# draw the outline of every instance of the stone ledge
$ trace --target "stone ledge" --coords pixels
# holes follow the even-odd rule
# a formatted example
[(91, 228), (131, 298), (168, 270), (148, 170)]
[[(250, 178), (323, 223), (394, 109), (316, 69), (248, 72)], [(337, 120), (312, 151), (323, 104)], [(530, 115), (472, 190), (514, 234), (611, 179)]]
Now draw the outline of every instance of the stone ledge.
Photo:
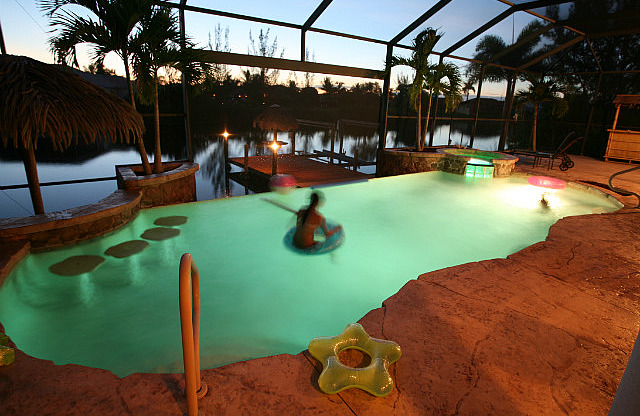
[(23, 241), (30, 241), (32, 249), (36, 250), (60, 246), (100, 236), (114, 230), (127, 223), (136, 216), (140, 209), (140, 193), (121, 190), (116, 190), (114, 193), (96, 203), (65, 210), (42, 214), (28, 217), (0, 219), (0, 237), (4, 242)]
[(14, 242), (8, 242), (0, 244), (0, 287), (4, 283), (4, 279), (8, 276), (10, 272), (16, 264), (29, 254), (30, 250), (30, 243), (27, 241), (16, 241)]
[(494, 177), (509, 177), (513, 170), (519, 158), (499, 152), (493, 152), (447, 146), (442, 146), (426, 148), (423, 152), (412, 151), (408, 148), (385, 149), (379, 153), (379, 175), (384, 176), (433, 171), (441, 171), (458, 174), (464, 174), (467, 162), (471, 159), (473, 154), (486, 158), (492, 155), (491, 162), (494, 166)]
[(120, 187), (122, 179), (122, 187), (125, 189), (135, 188), (143, 186), (153, 186), (163, 184), (175, 179), (182, 178), (193, 174), (199, 170), (199, 166), (197, 163), (167, 162), (163, 164), (165, 171), (161, 173), (155, 174), (138, 176), (137, 173), (143, 171), (136, 165), (116, 165), (116, 171), (118, 178), (118, 183)]
[(381, 176), (390, 176), (411, 173), (417, 173), (422, 172), (443, 170), (445, 155), (441, 153), (429, 152), (417, 152), (404, 149), (384, 149), (379, 156), (378, 174)]
[(141, 207), (144, 208), (197, 201), (195, 174), (199, 169), (199, 165), (195, 163), (183, 162), (163, 162), (164, 172), (150, 175), (139, 175), (142, 171), (142, 165), (116, 165), (116, 173), (119, 189), (141, 192)]

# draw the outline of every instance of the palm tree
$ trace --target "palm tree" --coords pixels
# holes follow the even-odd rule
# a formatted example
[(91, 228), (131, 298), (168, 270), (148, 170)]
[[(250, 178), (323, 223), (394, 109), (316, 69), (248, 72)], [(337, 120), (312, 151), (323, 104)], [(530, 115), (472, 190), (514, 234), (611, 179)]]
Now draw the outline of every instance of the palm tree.
[(169, 9), (158, 6), (153, 6), (140, 18), (140, 29), (132, 43), (132, 62), (141, 101), (147, 104), (154, 103), (155, 140), (153, 173), (161, 173), (163, 170), (161, 158), (161, 153), (158, 92), (160, 69), (176, 68), (188, 77), (192, 78), (200, 73), (200, 69), (191, 63), (196, 59), (195, 52), (188, 48), (193, 44), (186, 38), (186, 49), (181, 49), (179, 45), (181, 38), (177, 15)]
[[(76, 55), (76, 45), (83, 43), (93, 44), (93, 59), (95, 65), (103, 65), (105, 56), (110, 52), (114, 52), (123, 60), (131, 104), (135, 110), (135, 100), (130, 71), (130, 62), (132, 41), (135, 36), (135, 30), (143, 14), (147, 12), (152, 4), (152, 0), (39, 0), (41, 8), (51, 20), (50, 25), (56, 29), (58, 34), (50, 39), (51, 50), (56, 54), (58, 62), (78, 66)], [(151, 172), (143, 140), (139, 139), (137, 143), (145, 175)], [(94, 15), (97, 19), (82, 17), (73, 12), (66, 10), (65, 6), (81, 6)]]
[(412, 108), (417, 111), (416, 147), (418, 151), (422, 151), (422, 145), (423, 141), (421, 135), (422, 131), (421, 126), (421, 110), (422, 92), (424, 88), (425, 76), (433, 67), (429, 63), (428, 58), (436, 44), (442, 36), (434, 28), (428, 28), (417, 34), (413, 41), (413, 48), (409, 58), (398, 56), (392, 56), (390, 67), (401, 65), (409, 66), (415, 70), (415, 74), (414, 79), (409, 89), (409, 97)]
[(338, 82), (334, 84), (331, 79), (330, 77), (326, 77), (323, 79), (322, 88), (329, 94), (336, 94), (344, 92), (346, 90), (343, 82)]
[(155, 139), (153, 173), (161, 173), (163, 169), (161, 159), (161, 153), (158, 92), (159, 80), (159, 69), (167, 67), (176, 67), (181, 60), (179, 47), (180, 33), (176, 15), (169, 9), (153, 6), (140, 19), (140, 30), (133, 43), (133, 67), (137, 80), (137, 85), (140, 99), (144, 104), (154, 104), (154, 122), (155, 130), (154, 135)]
[[(461, 79), (459, 70), (456, 64), (440, 62), (439, 64), (430, 66), (429, 70), (425, 75), (425, 80), (429, 94), (429, 101), (426, 121), (422, 143), (424, 143), (428, 129), (431, 110), (431, 105), (432, 97), (436, 96), (436, 114), (437, 112), (438, 95), (443, 94), (445, 100), (446, 112), (453, 111), (462, 100), (461, 89)], [(434, 117), (429, 144), (431, 147), (433, 143), (433, 135), (436, 123)]]
[[(509, 118), (507, 112), (515, 90), (515, 75), (512, 71), (505, 68), (493, 66), (485, 66), (484, 71), (484, 80), (491, 82), (498, 82), (507, 81), (507, 86), (502, 115), (502, 119)], [(472, 57), (483, 62), (490, 62), (494, 61), (496, 56), (501, 53), (510, 46), (505, 40), (498, 36), (494, 35), (485, 35), (479, 41), (475, 48), (476, 52)], [(518, 48), (503, 56), (499, 59), (500, 63), (506, 65), (513, 67), (518, 67), (532, 59), (535, 54), (540, 52), (536, 49), (541, 40), (540, 36), (533, 36), (530, 40), (525, 42)], [(519, 34), (515, 43), (523, 41), (541, 29), (543, 25), (539, 20), (531, 20), (522, 30)], [(467, 68), (467, 73), (470, 82), (474, 83), (479, 81), (482, 73), (482, 65), (476, 62), (472, 62)], [(503, 148), (506, 133), (504, 130), (501, 135), (500, 148)]]
[(465, 101), (468, 101), (469, 97), (469, 92), (472, 91), (475, 93), (476, 91), (474, 87), (474, 83), (472, 82), (470, 78), (468, 78), (464, 83), (461, 88), (461, 92), (466, 95)]
[(552, 115), (559, 117), (563, 116), (568, 110), (567, 100), (560, 96), (561, 89), (553, 80), (545, 80), (544, 77), (530, 77), (526, 80), (530, 83), (528, 90), (519, 90), (515, 98), (519, 108), (528, 103), (533, 105), (534, 109), (533, 116), (532, 141), (532, 150), (536, 152), (537, 138), (537, 123), (539, 108), (544, 102), (552, 102)]

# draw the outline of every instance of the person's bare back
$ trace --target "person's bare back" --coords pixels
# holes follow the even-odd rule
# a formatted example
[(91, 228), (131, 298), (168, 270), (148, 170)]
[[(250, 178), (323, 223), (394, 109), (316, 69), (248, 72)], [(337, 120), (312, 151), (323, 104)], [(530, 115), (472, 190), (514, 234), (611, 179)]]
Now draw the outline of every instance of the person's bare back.
[(293, 244), (297, 247), (303, 249), (309, 248), (318, 243), (314, 238), (316, 229), (321, 228), (325, 234), (326, 237), (328, 238), (342, 228), (339, 226), (330, 230), (329, 231), (324, 218), (316, 209), (320, 202), (320, 196), (315, 192), (311, 194), (310, 200), (310, 204), (306, 209), (302, 209), (296, 213), (297, 217), (297, 223), (295, 232), (293, 238)]

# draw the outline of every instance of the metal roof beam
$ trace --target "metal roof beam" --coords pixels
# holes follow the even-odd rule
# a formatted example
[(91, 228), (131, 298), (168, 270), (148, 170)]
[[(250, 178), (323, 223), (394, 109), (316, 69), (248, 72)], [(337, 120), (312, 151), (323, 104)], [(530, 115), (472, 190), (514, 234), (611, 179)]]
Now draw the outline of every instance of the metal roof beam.
[(527, 68), (542, 60), (563, 50), (570, 47), (579, 42), (585, 39), (585, 36), (580, 35), (565, 43), (537, 57), (517, 68), (518, 70), (522, 70)]
[(269, 19), (261, 18), (217, 10), (210, 9), (182, 4), (178, 4), (165, 1), (157, 1), (156, 4), (167, 7), (176, 8), (183, 10), (197, 12), (205, 14), (208, 14), (237, 19), (285, 27), (296, 29), (301, 29), (303, 25), (290, 23)]
[(372, 69), (361, 68), (319, 63), (268, 57), (252, 55), (248, 55), (225, 52), (197, 49), (201, 62), (265, 68), (303, 72), (308, 72), (324, 74), (374, 79), (383, 79), (384, 75), (384, 71)]
[(443, 52), (444, 55), (448, 55), (473, 39), (479, 35), (497, 24), (515, 12), (531, 9), (570, 2), (570, 0), (536, 0), (518, 4), (513, 4), (513, 3), (500, 0), (502, 2), (506, 4), (512, 4), (509, 8), (480, 27), (473, 32), (450, 47)]
[(594, 38), (613, 37), (627, 35), (636, 34), (640, 33), (640, 25), (635, 27), (623, 28), (613, 30), (597, 32), (589, 33), (589, 37), (593, 39)]
[[(185, 6), (165, 1), (157, 1), (157, 4), (168, 7), (176, 8), (201, 13), (255, 22), (301, 30), (303, 26), (299, 24), (290, 23), (244, 15), (194, 6), (184, 5)], [(342, 37), (374, 43), (386, 45), (390, 42), (387, 41), (371, 38), (355, 35), (328, 30), (310, 27), (308, 31)]]
[(302, 30), (306, 30), (309, 29), (318, 18), (326, 9), (330, 4), (333, 0), (323, 0), (322, 2), (315, 10), (312, 14), (302, 26)]
[(603, 69), (597, 55), (596, 54), (591, 42), (589, 38), (586, 38), (586, 41), (594, 58), (594, 60), (595, 60), (599, 70), (601, 73), (603, 70)]
[(388, 42), (393, 46), (394, 46), (401, 40), (423, 23), (440, 10), (445, 6), (453, 0), (441, 0), (433, 6), (426, 12), (403, 30), (397, 35), (392, 39)]
[(586, 71), (566, 73), (552, 73), (544, 74), (551, 77), (556, 76), (565, 76), (586, 75), (597, 75), (602, 74), (606, 75), (611, 74), (640, 74), (640, 70), (619, 70), (611, 71), (603, 70), (602, 72), (598, 71)]
[(323, 29), (316, 28), (310, 27), (308, 31), (342, 37), (374, 43), (385, 45), (389, 44), (387, 41), (371, 38), (355, 35), (344, 33)]
[(306, 58), (306, 32), (313, 24), (329, 5), (333, 0), (323, 0), (322, 2), (315, 10), (312, 14), (303, 25), (301, 29), (301, 39), (300, 43), (301, 51), (301, 56), (300, 60), (305, 62)]
[[(553, 19), (541, 14), (532, 11), (527, 9), (522, 11), (541, 19), (551, 23), (555, 23), (560, 24)], [(586, 34), (572, 27), (566, 25), (562, 25), (565, 29), (569, 30), (581, 35), (585, 35)], [(496, 0), (502, 3), (514, 7), (515, 3), (505, 0)], [(567, 2), (565, 1), (559, 1), (554, 4), (558, 5)], [(548, 5), (554, 5), (553, 3)]]
[[(303, 28), (302, 25), (255, 17), (194, 6), (187, 5), (185, 0), (183, 5), (182, 0), (180, 4), (161, 0), (154, 2), (162, 6), (200, 13), (225, 17), (285, 27), (299, 30)], [(384, 45), (388, 45), (392, 42), (382, 40), (317, 28), (309, 27), (308, 31), (334, 36), (369, 42)], [(447, 58), (461, 60), (469, 62), (481, 62), (474, 59), (457, 56), (446, 53), (432, 52), (436, 55), (443, 55)], [(447, 0), (443, 0), (434, 6), (424, 14), (430, 13), (435, 14), (441, 7), (437, 10), (434, 9), (441, 3), (447, 2)], [(412, 46), (400, 44), (392, 45), (404, 49), (413, 50)], [(487, 65), (501, 67), (508, 69), (516, 69), (511, 67), (494, 63), (490, 63)], [(537, 1), (524, 4), (539, 3)], [(497, 0), (505, 3), (507, 0)], [(234, 64), (226, 62), (215, 62), (221, 63)], [(366, 78), (378, 78), (376, 77), (363, 77)], [(546, 20), (553, 22), (551, 18)], [(310, 71), (305, 70), (305, 72), (314, 72)], [(374, 70), (364, 70), (367, 71), (376, 71)], [(290, 61), (294, 63), (299, 61)], [(318, 64), (321, 65), (329, 65), (327, 64)], [(543, 0), (546, 2), (551, 0)], [(323, 73), (321, 70), (317, 72)], [(341, 66), (334, 66), (339, 68)]]
[(478, 36), (479, 35), (503, 20), (512, 14), (514, 10), (514, 5), (477, 29), (453, 45), (441, 53), (444, 55), (448, 55), (459, 48)]
[(497, 61), (504, 56), (508, 54), (534, 39), (537, 37), (542, 35), (550, 30), (556, 26), (552, 23), (547, 25), (534, 32), (517, 42), (511, 45), (492, 57), (490, 62), (492, 63)]

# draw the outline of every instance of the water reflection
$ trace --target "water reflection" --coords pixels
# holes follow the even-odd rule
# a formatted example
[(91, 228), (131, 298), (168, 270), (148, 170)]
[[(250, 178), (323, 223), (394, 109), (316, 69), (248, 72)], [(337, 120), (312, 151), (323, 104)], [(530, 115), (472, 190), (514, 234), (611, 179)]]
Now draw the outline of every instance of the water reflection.
[[(224, 164), (224, 140), (219, 132), (195, 133), (192, 142), (195, 161), (201, 166), (196, 176), (198, 201), (246, 194), (245, 187), (229, 180)], [(99, 144), (99, 149), (89, 149), (90, 157), (84, 157), (81, 163), (71, 163), (67, 160), (38, 162), (40, 182), (114, 176), (114, 164), (139, 163), (139, 156), (133, 148), (112, 147)], [(111, 181), (42, 187), (46, 212), (51, 212), (96, 202), (112, 193), (117, 187), (115, 180)], [(333, 151), (352, 156), (357, 148), (359, 159), (375, 162), (378, 142), (378, 135), (374, 128), (348, 125), (341, 127), (341, 131), (333, 135)], [(294, 144), (286, 131), (278, 133), (278, 140), (289, 143), (279, 150), (282, 155), (293, 151), (311, 153), (315, 150), (331, 150), (332, 132), (328, 129), (302, 126), (296, 133)], [(270, 133), (248, 129), (232, 133), (228, 140), (229, 157), (244, 157), (244, 145), (249, 143), (249, 155), (270, 154), (270, 150), (260, 146)], [(33, 214), (28, 189), (0, 191), (0, 218), (17, 217)], [(434, 145), (469, 145), (472, 122), (442, 123), (438, 124), (434, 134)], [(184, 134), (179, 132), (181, 125), (177, 125), (165, 130), (162, 138), (163, 160), (179, 160), (185, 158)], [(499, 137), (499, 123), (478, 123), (473, 147), (482, 150), (497, 150)], [(12, 157), (2, 161), (2, 185), (26, 183), (23, 164), (19, 159)], [(411, 147), (415, 145), (415, 133), (410, 121), (405, 121), (403, 129), (387, 131), (386, 147)], [(375, 166), (365, 166), (358, 169), (366, 173), (375, 173)], [(238, 167), (232, 167), (230, 172), (239, 171)]]

